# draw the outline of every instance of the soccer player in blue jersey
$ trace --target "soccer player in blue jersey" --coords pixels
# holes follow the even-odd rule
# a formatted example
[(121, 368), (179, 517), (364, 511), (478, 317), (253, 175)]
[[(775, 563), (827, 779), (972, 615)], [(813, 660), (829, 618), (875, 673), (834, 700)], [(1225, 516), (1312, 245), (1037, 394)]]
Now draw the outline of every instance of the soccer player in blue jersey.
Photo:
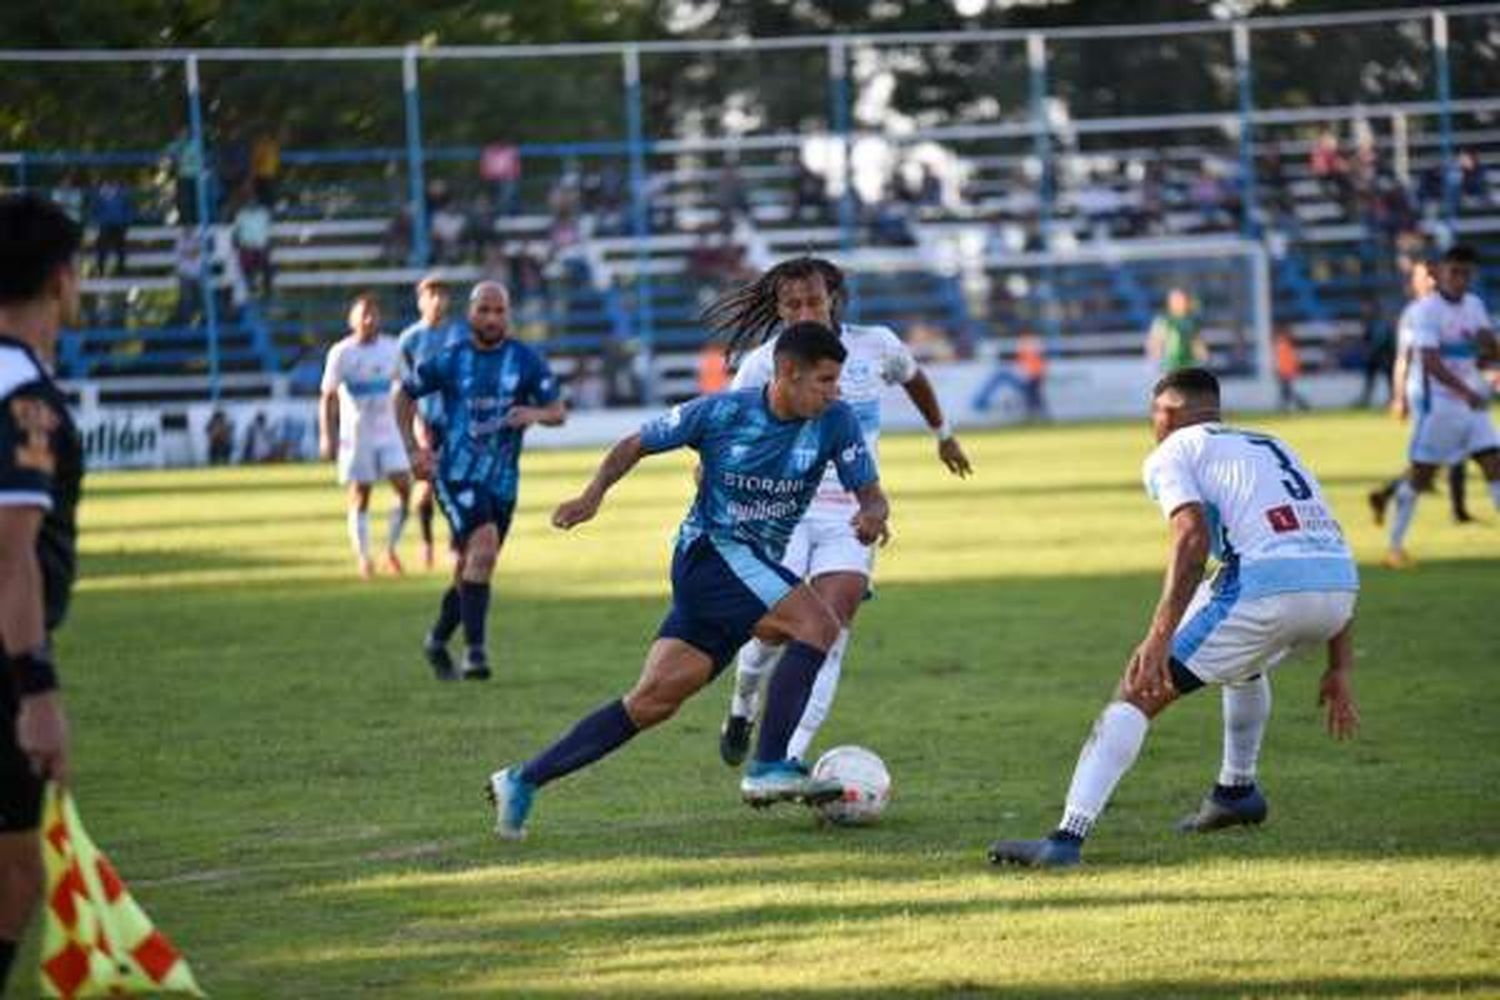
[[(469, 298), (468, 321), (470, 336), (416, 366), (395, 390), (398, 425), (417, 477), (434, 479), (437, 497), (452, 530), (457, 556), (453, 584), (443, 595), (439, 615), (423, 644), (427, 659), (440, 681), (459, 676), (446, 645), (461, 623), (466, 647), (464, 678), (482, 680), (490, 676), (485, 642), (491, 578), (515, 510), (519, 473), (518, 463), (526, 427), (538, 424), (557, 427), (567, 419), (558, 381), (543, 358), (529, 347), (509, 337), (510, 298), (503, 285), (488, 281), (475, 285)], [(440, 395), (444, 441), (438, 454), (418, 439), (416, 428), (417, 400), (430, 395)]]
[[(419, 319), (402, 331), (398, 338), (403, 378), (413, 373), (420, 363), (436, 356), (464, 336), (461, 322), (449, 317), (450, 293), (442, 278), (428, 274), (417, 283), (416, 292)], [(415, 503), (421, 537), (423, 567), (430, 569), (434, 562), (434, 544), (433, 525), (435, 510), (434, 488), (431, 480), (417, 480)], [(416, 429), (417, 440), (436, 454), (440, 449), (442, 437), (442, 414), (441, 397), (435, 393), (420, 400), (418, 404), (419, 422)]]
[(701, 465), (697, 495), (679, 531), (672, 564), (672, 604), (632, 691), (598, 708), (536, 757), (492, 774), (488, 791), (496, 807), (496, 834), (507, 839), (520, 839), (536, 790), (613, 752), (641, 731), (668, 720), (686, 700), (719, 674), (751, 634), (785, 644), (782, 660), (770, 683), (755, 757), (741, 784), (742, 798), (754, 807), (781, 801), (821, 802), (843, 794), (838, 783), (816, 779), (787, 759), (787, 747), (826, 654), (839, 635), (840, 622), (824, 601), (779, 560), (830, 463), (859, 503), (850, 521), (865, 545), (887, 537), (888, 505), (854, 411), (836, 398), (845, 349), (832, 329), (810, 322), (788, 328), (777, 341), (774, 377), (768, 386), (708, 395), (679, 406), (614, 445), (583, 494), (558, 506), (553, 524), (567, 530), (594, 518), (608, 489), (646, 456), (688, 446), (698, 452)]

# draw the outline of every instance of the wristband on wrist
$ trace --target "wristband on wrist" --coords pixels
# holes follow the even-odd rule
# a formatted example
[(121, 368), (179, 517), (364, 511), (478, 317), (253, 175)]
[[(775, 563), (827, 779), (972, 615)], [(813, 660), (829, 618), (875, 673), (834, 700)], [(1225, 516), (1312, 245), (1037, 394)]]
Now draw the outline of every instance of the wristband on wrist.
[(9, 658), (12, 676), (11, 680), (18, 695), (23, 697), (41, 694), (57, 689), (59, 685), (56, 671), (46, 650), (38, 649)]
[(939, 441), (946, 441), (951, 439), (954, 435), (954, 429), (948, 419), (944, 418), (938, 427), (931, 429), (934, 434)]

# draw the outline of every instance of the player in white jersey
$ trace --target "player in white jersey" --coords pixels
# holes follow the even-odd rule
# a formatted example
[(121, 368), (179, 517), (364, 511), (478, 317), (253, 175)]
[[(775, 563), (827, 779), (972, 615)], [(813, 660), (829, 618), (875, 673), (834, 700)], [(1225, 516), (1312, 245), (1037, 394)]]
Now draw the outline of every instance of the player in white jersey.
[[(1420, 408), (1424, 397), (1419, 367), (1413, 364), (1412, 351), (1411, 317), (1416, 303), (1434, 291), (1436, 287), (1435, 267), (1427, 261), (1419, 259), (1413, 262), (1408, 277), (1408, 300), (1397, 323), (1396, 348), (1390, 391), (1390, 408), (1393, 416), (1404, 423), (1408, 420), (1414, 407)], [(1454, 521), (1465, 524), (1472, 520), (1465, 508), (1465, 462), (1456, 462), (1449, 468), (1449, 495)], [(1404, 471), (1369, 493), (1367, 499), (1377, 526), (1383, 525), (1387, 508), (1405, 477)]]
[[(938, 457), (953, 474), (966, 477), (972, 470), (930, 383), (903, 342), (889, 328), (841, 323), (839, 318), (847, 297), (843, 273), (828, 260), (801, 256), (780, 263), (752, 283), (730, 293), (711, 306), (704, 315), (711, 330), (725, 335), (729, 351), (771, 336), (743, 358), (733, 382), (736, 389), (768, 385), (774, 374), (774, 333), (801, 322), (814, 322), (840, 331), (840, 339), (848, 354), (839, 382), (840, 397), (854, 409), (872, 454), (876, 451), (880, 429), (880, 399), (887, 385), (900, 385), (938, 438)], [(858, 540), (851, 522), (859, 503), (835, 478), (827, 476), (792, 537), (781, 563), (810, 584), (838, 616), (843, 628), (823, 665), (788, 750), (789, 758), (801, 761), (831, 708), (854, 615), (869, 591), (874, 549)], [(728, 715), (720, 731), (720, 755), (727, 765), (738, 766), (747, 753), (763, 680), (780, 656), (781, 648), (753, 639), (741, 649), (736, 661), (736, 682)]]
[[(1079, 862), (1082, 845), (1118, 782), (1137, 757), (1151, 720), (1179, 697), (1210, 683), (1221, 687), (1224, 722), (1223, 759), (1216, 787), (1178, 829), (1200, 832), (1264, 821), (1268, 804), (1255, 783), (1259, 753), (1270, 710), (1269, 671), (1300, 645), (1326, 644), (1328, 665), (1319, 689), (1329, 731), (1336, 739), (1352, 735), (1359, 719), (1350, 684), (1353, 661), (1352, 626), (1359, 581), (1353, 558), (1317, 481), (1286, 444), (1268, 435), (1231, 428), (1220, 421), (1218, 380), (1204, 369), (1188, 368), (1165, 375), (1153, 390), (1152, 423), (1158, 445), (1143, 466), (1147, 489), (1169, 521), (1173, 543), (1162, 592), (1146, 637), (1130, 658), (1114, 699), (1102, 712), (1080, 755), (1057, 831), (1045, 839), (996, 841), (989, 849), (992, 863), (1059, 868)], [(1202, 579), (1209, 554), (1216, 555), (1220, 568), (1210, 581)]]
[(1404, 545), (1420, 493), (1430, 491), (1438, 466), (1474, 459), (1483, 470), (1494, 505), (1500, 510), (1500, 440), (1489, 412), (1490, 387), (1480, 372), (1480, 361), (1496, 357), (1496, 341), (1492, 324), (1482, 301), (1468, 290), (1478, 258), (1470, 248), (1458, 245), (1445, 252), (1437, 268), (1437, 289), (1411, 306), (1409, 316), (1414, 384), (1421, 392), (1414, 400), (1414, 424), (1409, 452), (1410, 468), (1397, 489), (1385, 564), (1398, 568), (1411, 564)]
[(397, 493), (397, 502), (389, 515), (385, 563), (390, 571), (399, 575), (402, 569), (396, 550), (409, 510), (411, 484), (408, 459), (396, 424), (392, 392), (400, 377), (400, 354), (396, 339), (379, 333), (380, 311), (374, 295), (367, 293), (355, 297), (348, 315), (350, 334), (329, 348), (322, 379), (319, 416), (320, 454), (325, 461), (336, 457), (339, 482), (347, 486), (347, 521), (350, 541), (357, 558), (360, 576), (371, 577), (374, 567), (369, 551), (368, 508), (373, 483), (387, 477)]

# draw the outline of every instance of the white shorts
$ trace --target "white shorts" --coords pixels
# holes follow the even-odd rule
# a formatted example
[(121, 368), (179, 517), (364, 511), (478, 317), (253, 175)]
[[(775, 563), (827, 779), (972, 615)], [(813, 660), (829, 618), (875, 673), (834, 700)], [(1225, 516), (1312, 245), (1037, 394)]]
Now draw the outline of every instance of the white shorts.
[(810, 580), (829, 573), (842, 572), (855, 573), (868, 578), (872, 575), (873, 547), (862, 544), (856, 538), (852, 524), (836, 516), (805, 517), (797, 524), (783, 557), (782, 565), (803, 579)]
[(407, 455), (402, 443), (374, 444), (362, 441), (347, 442), (341, 441), (338, 453), (338, 481), (342, 484), (354, 483), (370, 484), (387, 477), (408, 472), (410, 467)]
[(1479, 452), (1500, 447), (1500, 440), (1488, 409), (1475, 410), (1457, 403), (1435, 402), (1429, 410), (1416, 412), (1409, 452), (1410, 460), (1421, 464), (1444, 465), (1462, 461)]
[(1173, 639), (1172, 655), (1205, 684), (1234, 684), (1273, 668), (1297, 648), (1327, 642), (1350, 622), (1358, 594), (1353, 591), (1306, 591), (1275, 594), (1248, 600), (1213, 595), (1210, 582), (1201, 583)]

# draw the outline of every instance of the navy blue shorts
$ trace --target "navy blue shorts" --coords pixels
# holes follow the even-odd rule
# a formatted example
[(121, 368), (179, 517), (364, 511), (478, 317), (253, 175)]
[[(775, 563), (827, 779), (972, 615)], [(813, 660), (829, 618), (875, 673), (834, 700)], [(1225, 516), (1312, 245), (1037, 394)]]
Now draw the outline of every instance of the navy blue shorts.
[(440, 506), (449, 524), (455, 549), (461, 549), (473, 532), (487, 524), (496, 524), (500, 543), (505, 541), (513, 518), (515, 502), (512, 498), (499, 496), (486, 484), (454, 482), (439, 479), (434, 481), (435, 491)]
[(796, 575), (754, 547), (736, 542), (714, 541), (703, 535), (684, 545), (679, 545), (674, 553), (671, 573), (674, 603), (658, 630), (658, 638), (676, 638), (693, 646), (712, 658), (715, 677), (733, 658), (740, 647), (751, 638), (754, 626), (771, 608), (801, 583)]

